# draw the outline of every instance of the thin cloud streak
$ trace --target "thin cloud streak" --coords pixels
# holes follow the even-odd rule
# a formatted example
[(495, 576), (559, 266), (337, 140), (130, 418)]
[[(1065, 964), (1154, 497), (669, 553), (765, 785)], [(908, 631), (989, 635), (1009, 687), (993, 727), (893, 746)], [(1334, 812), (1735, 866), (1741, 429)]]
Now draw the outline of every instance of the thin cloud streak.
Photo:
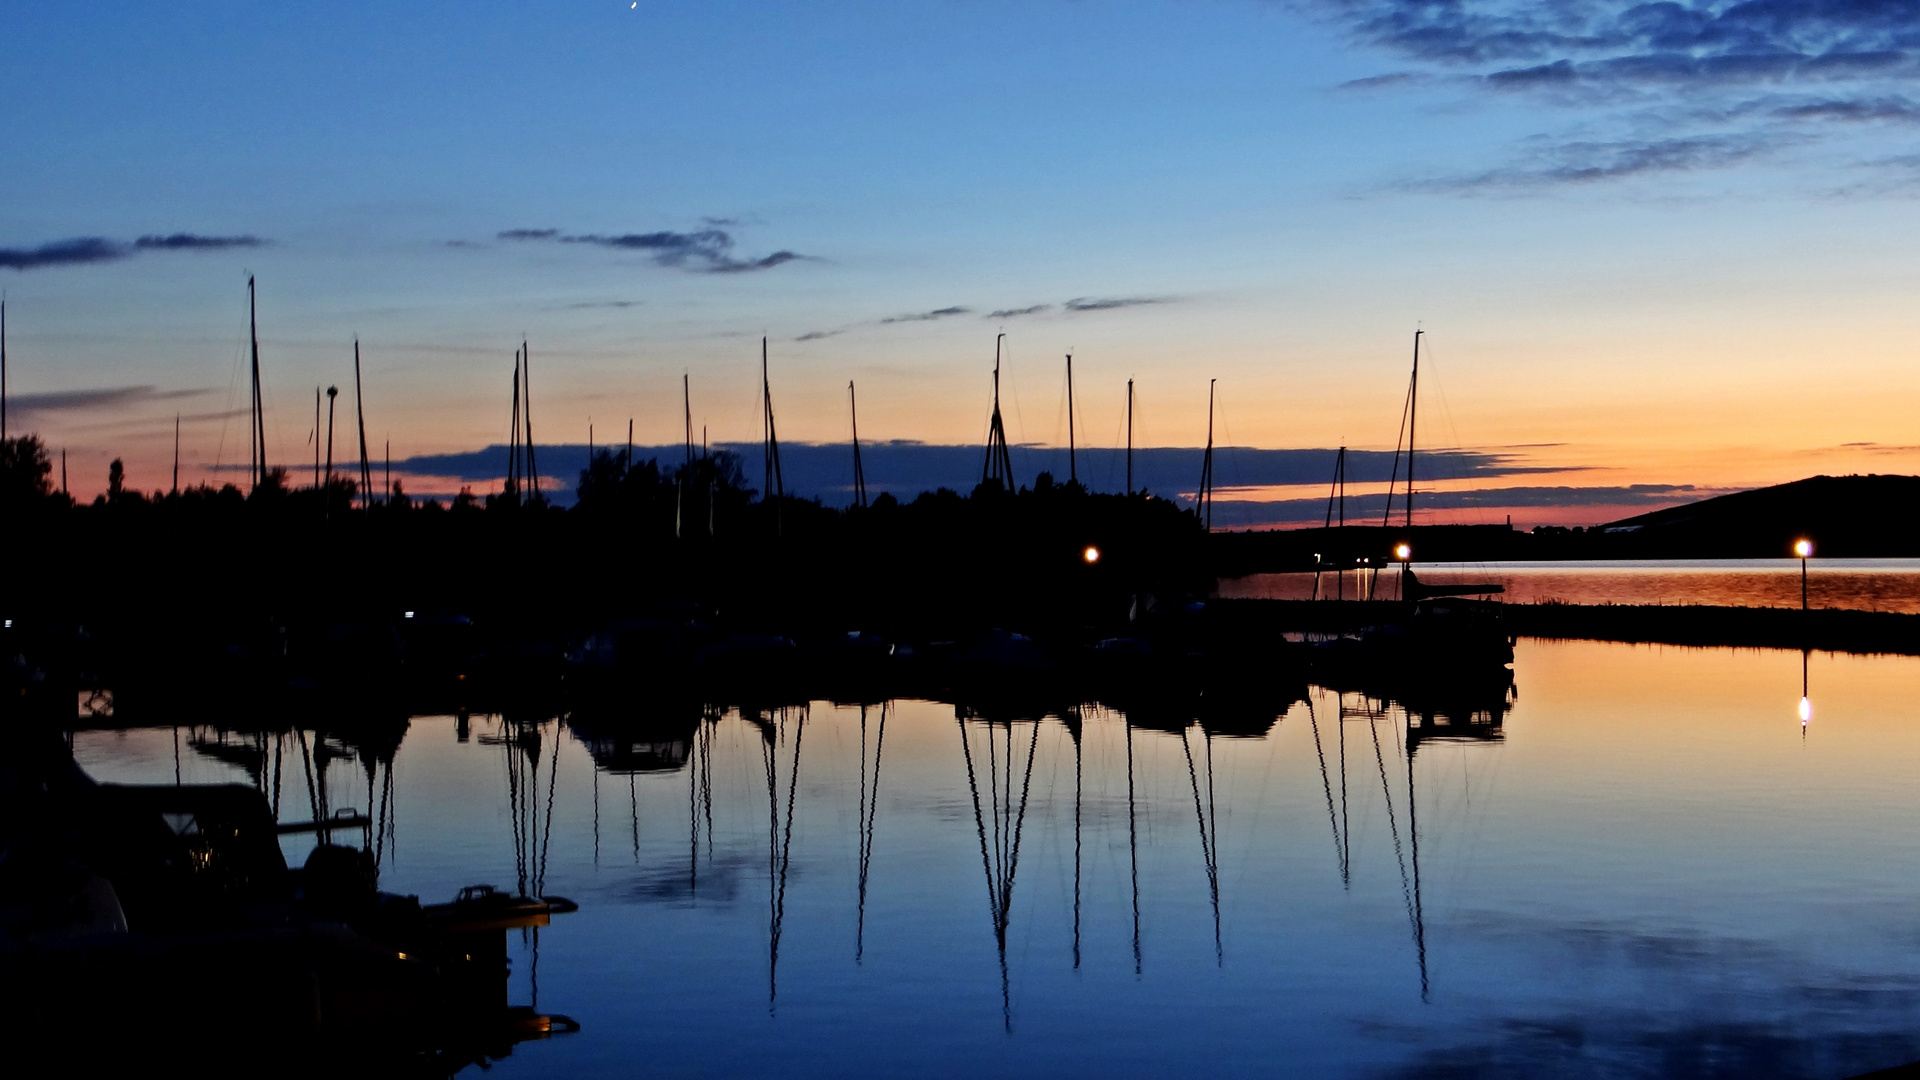
[(208, 236), (186, 233), (144, 235), (130, 242), (97, 237), (80, 237), (48, 242), (32, 247), (0, 248), (0, 268), (21, 272), (51, 267), (89, 264), (122, 260), (142, 251), (204, 251), (263, 246), (269, 242), (251, 235), (229, 236)]
[(75, 411), (109, 408), (118, 408), (155, 402), (189, 398), (212, 393), (207, 389), (187, 389), (162, 392), (152, 385), (129, 386), (9, 395), (9, 408), (23, 413)]
[(739, 258), (732, 255), (735, 238), (724, 229), (711, 226), (691, 232), (663, 231), (617, 234), (568, 234), (556, 228), (520, 228), (504, 230), (495, 235), (498, 240), (510, 242), (548, 242), (594, 246), (646, 254), (655, 265), (704, 273), (730, 274), (769, 269), (794, 261), (812, 258), (784, 249), (759, 258)]

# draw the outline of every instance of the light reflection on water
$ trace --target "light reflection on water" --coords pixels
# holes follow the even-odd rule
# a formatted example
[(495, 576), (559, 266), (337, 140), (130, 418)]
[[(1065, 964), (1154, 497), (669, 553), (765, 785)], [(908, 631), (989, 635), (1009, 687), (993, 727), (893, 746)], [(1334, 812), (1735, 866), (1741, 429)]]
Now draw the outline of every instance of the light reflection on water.
[[(1799, 607), (1802, 569), (1797, 559), (1770, 560), (1646, 560), (1415, 564), (1419, 579), (1430, 584), (1499, 583), (1506, 587), (1505, 600), (1518, 603), (1635, 604), (1693, 604), (1756, 607)], [(1920, 559), (1815, 559), (1809, 563), (1808, 602), (1815, 607), (1920, 613)], [(1217, 595), (1232, 599), (1309, 599), (1315, 595), (1315, 574), (1280, 573), (1221, 580)], [(1365, 590), (1361, 573), (1348, 571), (1342, 595), (1352, 600)], [(1338, 574), (1320, 575), (1318, 596), (1334, 596), (1342, 588)], [(1381, 596), (1393, 596), (1391, 586), (1383, 579)]]
[[(1806, 677), (1817, 710), (1803, 737), (1801, 654), (1522, 641), (1515, 669), (1520, 696), (1497, 738), (1419, 739), (1409, 761), (1404, 713), (1317, 691), (1257, 739), (1138, 728), (1111, 712), (1000, 723), (957, 719), (951, 705), (902, 701), (863, 709), (823, 703), (750, 719), (737, 713), (631, 739), (597, 729), (592, 749), (623, 771), (599, 770), (578, 734), (555, 720), (514, 730), (498, 717), (474, 717), (462, 743), (453, 717), (416, 717), (392, 764), (394, 821), (382, 887), (440, 900), (464, 885), (543, 871), (547, 890), (582, 902), (516, 957), (514, 996), (579, 1018), (581, 1034), (518, 1048), (496, 1075), (934, 1075), (1837, 1076), (1920, 1058), (1920, 762), (1920, 660), (1812, 655)], [(173, 731), (79, 734), (76, 756), (100, 780), (172, 780)], [(330, 805), (366, 807), (386, 782), (344, 759), (328, 768)], [(196, 751), (184, 731), (179, 771), (186, 782), (248, 781), (241, 769)], [(290, 768), (284, 798), (304, 807), (303, 780)]]

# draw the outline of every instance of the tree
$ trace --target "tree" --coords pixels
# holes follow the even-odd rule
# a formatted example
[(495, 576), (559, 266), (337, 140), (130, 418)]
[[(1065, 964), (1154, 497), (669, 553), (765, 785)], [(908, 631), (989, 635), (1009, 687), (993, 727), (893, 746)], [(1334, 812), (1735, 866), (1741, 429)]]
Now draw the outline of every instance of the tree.
[(0, 504), (15, 505), (46, 499), (52, 494), (50, 477), (51, 465), (48, 453), (37, 435), (29, 434), (0, 440)]

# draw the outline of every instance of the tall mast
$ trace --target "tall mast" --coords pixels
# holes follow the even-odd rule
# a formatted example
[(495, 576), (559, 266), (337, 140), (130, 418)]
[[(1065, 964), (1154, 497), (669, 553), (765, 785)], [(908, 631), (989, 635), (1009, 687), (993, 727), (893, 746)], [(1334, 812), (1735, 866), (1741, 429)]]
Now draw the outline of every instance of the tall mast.
[(516, 497), (519, 490), (520, 466), (520, 385), (521, 352), (516, 350), (511, 389), (511, 405), (509, 439), (509, 462), (505, 486), (507, 495)]
[(633, 420), (630, 416), (627, 431), (627, 439), (625, 452), (623, 458), (623, 472), (631, 472), (633, 433)]
[(774, 412), (771, 397), (768, 364), (767, 338), (763, 336), (763, 355), (762, 359), (763, 379), (764, 498), (784, 498), (784, 486), (780, 463)]
[(691, 429), (690, 390), (689, 374), (683, 373), (683, 402), (685, 413), (685, 464), (678, 474), (677, 479), (675, 531), (676, 538), (683, 536), (683, 522), (685, 507), (686, 488), (690, 477), (693, 460)]
[(1077, 448), (1075, 434), (1074, 401), (1072, 367), (1072, 355), (1068, 352), (1066, 360), (1067, 396), (1069, 437), (1069, 451), (1070, 483), (1077, 483)]
[(362, 510), (370, 510), (372, 503), (371, 469), (366, 438), (359, 343), (356, 336), (354, 344), (356, 410), (357, 417), (360, 458)]
[(330, 499), (333, 476), (333, 442), (335, 407), (337, 396), (337, 387), (330, 385), (327, 389), (328, 408), (327, 412), (325, 487), (327, 491), (328, 507), (330, 511)]
[(1133, 494), (1133, 442), (1134, 380), (1130, 378), (1127, 384), (1126, 429), (1126, 489), (1129, 496)]
[(993, 373), (993, 403), (982, 482), (997, 481), (1005, 491), (1012, 492), (1014, 483), (1000, 404), (1000, 386), (1001, 344), (1006, 334), (1000, 333), (996, 338), (996, 352)]
[(251, 409), (250, 450), (252, 465), (252, 486), (255, 490), (264, 479), (266, 463), (259, 352), (257, 334), (257, 310), (255, 280), (250, 274), (248, 281), (251, 361)]
[(5, 298), (0, 296), (0, 440), (7, 438), (7, 378), (5, 316)]
[(1415, 435), (1417, 420), (1417, 397), (1420, 342), (1423, 332), (1417, 328), (1414, 339), (1413, 362), (1409, 393), (1408, 418), (1408, 479), (1405, 502), (1405, 525), (1409, 530), (1412, 525), (1414, 485)]
[(866, 487), (857, 426), (857, 405), (854, 382), (849, 380), (849, 395), (852, 436), (855, 505), (864, 508), (868, 505)]
[(178, 481), (180, 434), (181, 415), (177, 411), (176, 416), (171, 491), (176, 496), (179, 492)]
[(1213, 474), (1214, 410), (1215, 384), (1218, 380), (1210, 379), (1209, 390), (1209, 416), (1207, 440), (1203, 461), (1202, 475), (1197, 508), (1201, 513), (1205, 528), (1210, 531), (1211, 525)]
[(529, 497), (539, 497), (539, 477), (535, 455), (534, 437), (531, 422), (530, 359), (530, 349), (523, 337), (521, 378), (524, 388), (523, 418), (525, 431), (526, 478), (531, 491)]
[(317, 492), (320, 488), (320, 426), (322, 387), (315, 385), (315, 410), (312, 440), (314, 453), (313, 464), (313, 487)]

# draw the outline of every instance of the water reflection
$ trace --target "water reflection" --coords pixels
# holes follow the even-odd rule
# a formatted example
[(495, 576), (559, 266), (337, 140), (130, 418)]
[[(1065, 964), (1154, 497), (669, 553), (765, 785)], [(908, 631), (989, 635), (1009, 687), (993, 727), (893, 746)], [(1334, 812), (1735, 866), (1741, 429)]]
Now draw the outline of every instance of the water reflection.
[[(419, 717), (400, 735), (182, 728), (180, 769), (188, 780), (232, 777), (286, 801), (364, 810), (380, 846), (385, 886), (436, 895), (479, 862), (535, 892), (549, 885), (584, 900), (566, 934), (514, 938), (516, 987), (565, 1002), (586, 1028), (575, 1040), (521, 1051), (495, 1069), (606, 1075), (643, 1055), (660, 1074), (894, 1075), (929, 1071), (1064, 1075), (1299, 1069), (1316, 1075), (1661, 1074), (1687, 1033), (1711, 1033), (1731, 1062), (1760, 1060), (1740, 1049), (1770, 1039), (1794, 1065), (1773, 1075), (1839, 1075), (1903, 1061), (1920, 1004), (1908, 898), (1920, 889), (1920, 847), (1901, 808), (1920, 745), (1910, 719), (1920, 666), (1903, 659), (1838, 658), (1823, 691), (1823, 738), (1803, 747), (1774, 719), (1791, 691), (1790, 654), (1523, 642), (1517, 681), (1399, 688), (1301, 687), (1268, 715), (1204, 703), (996, 705), (902, 701), (693, 708), (637, 703), (633, 712)], [(172, 730), (76, 735), (81, 761), (103, 778), (173, 779)], [(1577, 1033), (1588, 1052), (1537, 1037), (1546, 1028)], [(1800, 698), (1810, 700), (1810, 654), (1801, 654)]]

